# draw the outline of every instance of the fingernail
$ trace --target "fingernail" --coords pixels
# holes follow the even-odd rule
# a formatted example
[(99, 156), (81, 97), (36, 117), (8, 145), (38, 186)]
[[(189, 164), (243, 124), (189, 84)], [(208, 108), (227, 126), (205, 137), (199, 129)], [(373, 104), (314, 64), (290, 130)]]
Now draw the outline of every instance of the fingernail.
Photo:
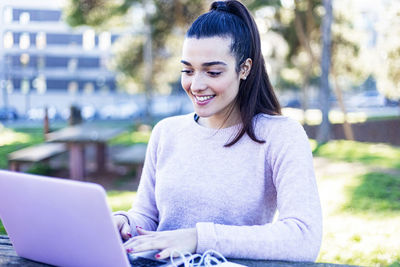
[(132, 248), (128, 248), (127, 250), (126, 248), (127, 253), (129, 253), (133, 252), (133, 249)]
[(160, 254), (156, 254), (155, 256), (158, 260), (160, 258)]
[(132, 235), (129, 233), (126, 234), (130, 237), (128, 238), (132, 238)]
[(142, 227), (138, 226), (136, 226), (136, 228), (143, 229)]

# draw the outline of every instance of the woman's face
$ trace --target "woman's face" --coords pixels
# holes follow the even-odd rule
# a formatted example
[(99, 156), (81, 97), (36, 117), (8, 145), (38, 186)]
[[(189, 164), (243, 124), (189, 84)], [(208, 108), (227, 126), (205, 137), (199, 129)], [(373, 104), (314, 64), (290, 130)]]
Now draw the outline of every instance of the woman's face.
[(245, 77), (241, 72), (237, 73), (235, 69), (236, 65), (235, 57), (230, 52), (231, 38), (211, 37), (213, 38), (186, 38), (183, 45), (182, 61), (182, 76), (181, 80), (182, 86), (192, 101), (196, 113), (200, 118), (204, 125), (214, 128), (231, 126), (229, 124), (237, 123), (238, 118), (240, 118), (237, 107), (233, 107), (232, 114), (223, 126), (225, 119), (233, 105), (239, 89), (240, 79)]

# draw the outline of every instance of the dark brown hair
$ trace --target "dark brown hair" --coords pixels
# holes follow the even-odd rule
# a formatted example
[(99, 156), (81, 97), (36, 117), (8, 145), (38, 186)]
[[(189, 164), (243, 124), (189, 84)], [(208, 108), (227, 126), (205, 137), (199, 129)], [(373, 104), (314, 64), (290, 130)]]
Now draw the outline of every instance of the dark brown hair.
[(252, 66), (249, 74), (246, 80), (241, 80), (239, 87), (239, 91), (235, 101), (239, 108), (242, 123), (242, 127), (237, 133), (233, 140), (224, 146), (228, 147), (233, 145), (246, 133), (254, 142), (263, 143), (266, 141), (258, 139), (255, 135), (253, 121), (254, 116), (260, 113), (272, 115), (281, 115), (281, 110), (280, 105), (274, 91), (265, 68), (265, 64), (261, 49), (260, 35), (254, 19), (246, 7), (238, 1), (234, 0), (218, 1), (212, 3), (210, 11), (202, 15), (195, 20), (187, 32), (186, 37), (198, 39), (217, 36), (220, 37), (228, 37), (232, 39), (231, 50), (236, 59), (236, 72), (239, 73), (241, 66), (248, 57), (252, 60)]

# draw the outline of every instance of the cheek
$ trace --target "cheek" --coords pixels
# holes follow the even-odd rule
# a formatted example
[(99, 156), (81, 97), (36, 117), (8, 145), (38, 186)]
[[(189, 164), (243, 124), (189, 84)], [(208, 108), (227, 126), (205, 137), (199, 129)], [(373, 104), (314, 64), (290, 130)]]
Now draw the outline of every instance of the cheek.
[(186, 77), (182, 76), (181, 79), (181, 85), (184, 90), (188, 93), (190, 90), (190, 79)]

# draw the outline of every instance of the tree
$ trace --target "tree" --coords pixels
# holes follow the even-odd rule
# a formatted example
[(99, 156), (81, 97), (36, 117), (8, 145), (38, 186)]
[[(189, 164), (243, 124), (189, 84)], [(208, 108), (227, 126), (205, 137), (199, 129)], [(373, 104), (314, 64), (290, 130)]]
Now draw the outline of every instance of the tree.
[(374, 68), (373, 73), (377, 80), (378, 90), (384, 94), (387, 97), (394, 100), (400, 100), (400, 3), (397, 1), (385, 1), (385, 7), (381, 15), (386, 19), (380, 21), (377, 26), (378, 33), (377, 42), (374, 53), (374, 58), (373, 62), (376, 67)]
[[(176, 57), (176, 53), (180, 53), (177, 44), (183, 37), (183, 29), (199, 15), (205, 8), (204, 1), (197, 0), (85, 0), (69, 0), (67, 7), (65, 9), (65, 19), (72, 26), (88, 25), (100, 30), (118, 26), (131, 27), (132, 19), (137, 23), (143, 23), (144, 27), (150, 25), (149, 33), (151, 38), (152, 69), (151, 82), (155, 87), (162, 86), (177, 79), (179, 75), (177, 67), (172, 69), (167, 67), (169, 59)], [(121, 73), (118, 80), (125, 84), (131, 85), (137, 91), (144, 91), (145, 63), (144, 57), (145, 55), (144, 51), (149, 38), (146, 38), (145, 31), (140, 35), (131, 33), (121, 38), (116, 45), (114, 50), (115, 54), (112, 66)], [(165, 75), (166, 72), (171, 75)]]
[(344, 133), (347, 140), (354, 140), (354, 136), (351, 125), (348, 121), (347, 110), (343, 95), (343, 91), (350, 88), (352, 84), (360, 84), (367, 78), (371, 70), (368, 66), (366, 57), (361, 48), (366, 41), (366, 35), (361, 31), (356, 29), (353, 22), (358, 19), (361, 14), (354, 6), (354, 2), (350, 2), (345, 0), (336, 0), (334, 3), (334, 11), (333, 9), (334, 21), (332, 27), (332, 57), (331, 76), (333, 83), (332, 83), (339, 107), (342, 111), (344, 120), (343, 125)]
[(322, 110), (322, 122), (319, 129), (317, 136), (317, 142), (320, 144), (325, 143), (330, 140), (330, 131), (329, 112), (330, 108), (329, 97), (330, 93), (329, 76), (331, 64), (331, 27), (333, 18), (332, 5), (331, 0), (323, 0), (325, 11), (322, 23), (322, 44), (323, 48), (322, 50), (321, 67), (322, 71), (321, 78), (321, 83), (320, 98)]

